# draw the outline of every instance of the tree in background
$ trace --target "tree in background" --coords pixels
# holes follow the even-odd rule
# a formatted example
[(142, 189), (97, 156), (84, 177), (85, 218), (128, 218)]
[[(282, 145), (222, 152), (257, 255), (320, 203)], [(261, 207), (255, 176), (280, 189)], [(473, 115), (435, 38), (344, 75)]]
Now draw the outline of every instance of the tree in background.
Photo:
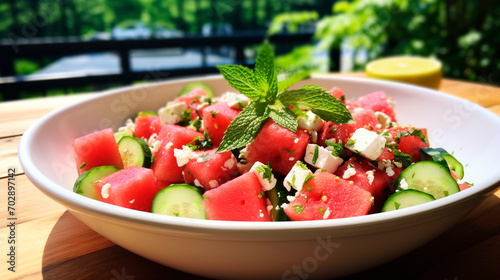
[[(378, 57), (399, 54), (409, 54), (433, 57), (440, 59), (443, 63), (443, 72), (446, 77), (465, 79), (483, 82), (494, 83), (500, 70), (500, 51), (497, 46), (500, 42), (500, 36), (496, 35), (500, 27), (500, 6), (493, 0), (476, 1), (472, 0), (449, 0), (445, 1), (433, 0), (414, 1), (408, 0), (356, 0), (336, 2), (333, 6), (331, 15), (324, 16), (317, 22), (315, 36), (321, 50), (339, 49), (343, 43), (357, 52), (362, 51), (367, 53), (368, 60), (374, 59)], [(289, 24), (296, 23), (297, 16), (293, 17), (289, 14), (280, 16), (286, 18)], [(366, 61), (356, 61), (355, 70), (362, 70)], [(277, 24), (284, 20), (276, 16), (270, 30)], [(300, 52), (304, 53), (303, 48)]]

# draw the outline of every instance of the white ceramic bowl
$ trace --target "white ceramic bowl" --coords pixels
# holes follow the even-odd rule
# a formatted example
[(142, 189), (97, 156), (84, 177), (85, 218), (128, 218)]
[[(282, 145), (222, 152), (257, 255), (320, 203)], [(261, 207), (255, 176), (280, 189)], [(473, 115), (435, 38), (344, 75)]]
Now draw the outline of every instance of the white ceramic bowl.
[(93, 99), (78, 103), (50, 113), (28, 129), (21, 139), (19, 150), (21, 163), (29, 179), (44, 193), (67, 208), (78, 218), (94, 230), (115, 243), (148, 259), (185, 272), (212, 278), (237, 279), (284, 279), (329, 278), (356, 273), (387, 262), (407, 253), (434, 238), (459, 221), (495, 189), (500, 182), (497, 162), (500, 157), (500, 118), (484, 108), (458, 98), (429, 89), (386, 81), (329, 76), (317, 76), (302, 83), (314, 83), (328, 89), (334, 86), (341, 87), (350, 99), (378, 90), (383, 90), (396, 101), (396, 112), (399, 122), (428, 128), (431, 146), (442, 147), (453, 153), (466, 167), (466, 180), (475, 184), (473, 188), (433, 202), (392, 212), (335, 220), (270, 223), (213, 221), (189, 219), (159, 215), (121, 208), (84, 197), (70, 191), (77, 176), (72, 149), (72, 139), (92, 131), (109, 127), (116, 129), (138, 111), (156, 109), (175, 97), (186, 82), (202, 80), (221, 93), (230, 87), (220, 76), (207, 76), (202, 78), (188, 79), (124, 88), (96, 95)]

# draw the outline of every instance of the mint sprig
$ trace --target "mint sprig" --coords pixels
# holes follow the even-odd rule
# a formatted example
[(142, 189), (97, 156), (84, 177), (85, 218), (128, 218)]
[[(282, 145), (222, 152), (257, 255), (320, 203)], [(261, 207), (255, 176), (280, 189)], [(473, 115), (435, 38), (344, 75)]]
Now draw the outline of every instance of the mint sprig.
[(296, 132), (298, 126), (297, 115), (289, 108), (310, 110), (324, 120), (339, 123), (346, 123), (352, 120), (352, 116), (345, 106), (337, 99), (318, 86), (312, 85), (307, 85), (295, 90), (288, 90), (292, 85), (301, 80), (309, 77), (308, 73), (302, 72), (288, 76), (280, 74), (279, 78), (274, 66), (274, 52), (269, 43), (265, 43), (259, 48), (254, 71), (244, 66), (231, 65), (217, 66), (223, 76), (232, 87), (252, 100), (248, 106), (231, 122), (227, 129), (217, 152), (222, 152), (243, 147), (253, 141), (266, 121), (270, 118), (279, 125)]

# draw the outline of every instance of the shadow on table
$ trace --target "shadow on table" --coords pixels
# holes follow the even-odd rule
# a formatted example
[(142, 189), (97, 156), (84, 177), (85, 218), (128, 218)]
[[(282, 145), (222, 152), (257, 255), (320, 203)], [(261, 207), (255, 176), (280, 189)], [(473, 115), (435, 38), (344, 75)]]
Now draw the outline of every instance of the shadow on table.
[[(59, 219), (51, 231), (44, 249), (42, 264), (42, 273), (44, 279), (89, 279), (128, 280), (157, 279), (175, 279), (198, 280), (207, 279), (192, 275), (169, 268), (148, 260), (122, 248), (112, 243), (89, 228), (70, 213), (67, 210)], [(83, 248), (83, 246), (91, 246), (96, 243), (102, 249), (92, 252), (92, 248)], [(82, 240), (81, 248), (75, 248), (75, 244), (79, 244), (74, 240)], [(89, 253), (79, 256), (83, 252), (89, 252)]]
[[(422, 247), (402, 257), (391, 262), (367, 271), (340, 279), (349, 280), (368, 279), (372, 280), (403, 279), (427, 279), (451, 280), (474, 279), (500, 279), (500, 271), (497, 267), (500, 256), (500, 220), (497, 216), (500, 212), (500, 198), (493, 194), (485, 200), (456, 226)], [(110, 242), (83, 224), (70, 213), (66, 211), (60, 218), (51, 232), (46, 244), (42, 263), (44, 279), (111, 279), (115, 280), (164, 279), (191, 279), (195, 280), (206, 279), (181, 272), (155, 263), (132, 253)], [(100, 241), (102, 249), (80, 256), (75, 253), (85, 251), (81, 249), (68, 248), (67, 244), (75, 244), (74, 239), (82, 239), (82, 246), (89, 246), (89, 240)]]

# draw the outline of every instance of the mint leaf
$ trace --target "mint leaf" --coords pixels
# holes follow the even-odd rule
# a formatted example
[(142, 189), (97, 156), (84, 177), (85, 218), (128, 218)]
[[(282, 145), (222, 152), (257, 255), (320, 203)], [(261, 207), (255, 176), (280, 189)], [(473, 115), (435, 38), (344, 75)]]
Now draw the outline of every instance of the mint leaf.
[(307, 71), (304, 71), (293, 74), (289, 75), (290, 74), (280, 74), (277, 76), (278, 80), (278, 92), (282, 92), (286, 90), (296, 83), (302, 80), (310, 78), (310, 73)]
[(263, 43), (265, 44), (261, 45), (258, 51), (255, 67), (256, 77), (263, 79), (266, 84), (266, 100), (269, 101), (274, 99), (278, 91), (277, 80), (277, 75), (274, 66), (274, 52), (272, 48), (268, 43)]
[(264, 94), (267, 89), (265, 82), (258, 78), (252, 70), (246, 67), (239, 65), (225, 65), (223, 66), (217, 66), (217, 67), (223, 76), (233, 88), (251, 99), (259, 100), (265, 97)]
[(218, 152), (223, 152), (243, 147), (253, 141), (261, 129), (262, 125), (268, 119), (262, 117), (266, 109), (266, 103), (261, 103), (253, 101), (232, 121), (228, 127), (217, 151)]
[(402, 152), (398, 149), (395, 149), (394, 152), (394, 161), (397, 162), (401, 162), (403, 166), (403, 167), (407, 167), (411, 165), (412, 161), (411, 163), (412, 159), (411, 156)]
[(277, 101), (277, 103), (268, 107), (270, 108), (269, 115), (270, 118), (279, 125), (284, 127), (294, 132), (296, 132), (297, 131), (298, 123), (296, 116), (293, 111), (281, 104), (281, 102)]
[(286, 91), (280, 94), (277, 98), (286, 106), (292, 106), (301, 109), (310, 110), (321, 118), (326, 121), (331, 121), (337, 123), (346, 123), (353, 120), (352, 115), (341, 101), (332, 96), (319, 86), (311, 85), (306, 85), (299, 89), (295, 90)]

